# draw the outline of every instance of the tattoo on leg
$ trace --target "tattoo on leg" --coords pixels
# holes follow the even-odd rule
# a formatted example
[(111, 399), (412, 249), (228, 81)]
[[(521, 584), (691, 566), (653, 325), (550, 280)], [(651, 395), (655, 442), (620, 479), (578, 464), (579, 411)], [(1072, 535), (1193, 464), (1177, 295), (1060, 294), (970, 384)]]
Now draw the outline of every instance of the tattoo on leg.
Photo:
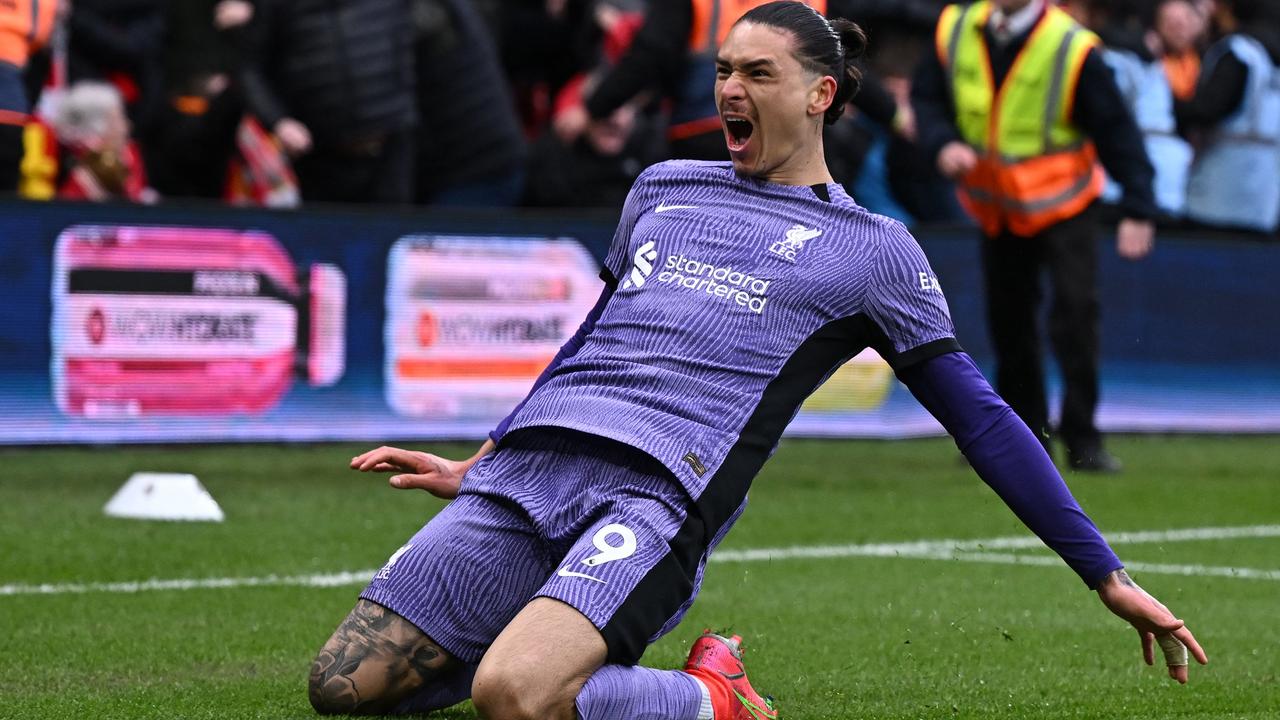
[(405, 619), (381, 606), (361, 599), (319, 653), (312, 665), (309, 680), (309, 693), (313, 706), (322, 713), (370, 714), (388, 712), (403, 700), (426, 685), (459, 668), (462, 664)]

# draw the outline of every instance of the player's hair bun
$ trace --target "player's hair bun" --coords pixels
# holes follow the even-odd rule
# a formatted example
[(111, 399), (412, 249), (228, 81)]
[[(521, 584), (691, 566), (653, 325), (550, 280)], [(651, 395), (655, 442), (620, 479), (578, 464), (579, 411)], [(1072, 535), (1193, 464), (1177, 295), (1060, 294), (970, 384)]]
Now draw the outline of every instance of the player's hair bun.
[(825, 113), (825, 122), (829, 124), (834, 123), (843, 113), (845, 106), (857, 93), (861, 86), (862, 74), (858, 61), (866, 53), (867, 37), (864, 31), (854, 22), (841, 18), (830, 21), (831, 27), (839, 37), (840, 47), (843, 51), (841, 74), (837, 76), (837, 90), (831, 106)]

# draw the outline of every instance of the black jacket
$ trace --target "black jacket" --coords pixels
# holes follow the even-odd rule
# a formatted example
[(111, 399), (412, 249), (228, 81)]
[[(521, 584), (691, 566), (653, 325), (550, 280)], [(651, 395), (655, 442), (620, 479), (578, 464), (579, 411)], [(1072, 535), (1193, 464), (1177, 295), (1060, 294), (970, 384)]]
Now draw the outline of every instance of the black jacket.
[(196, 94), (198, 82), (212, 74), (231, 73), (239, 68), (240, 40), (242, 28), (221, 31), (213, 25), (215, 8), (220, 0), (182, 0), (165, 4), (165, 29), (163, 46), (165, 86), (169, 94)]
[[(1210, 129), (1235, 113), (1243, 101), (1247, 86), (1249, 68), (1232, 53), (1228, 53), (1207, 73), (1199, 79), (1194, 97), (1188, 101), (1175, 101), (1175, 110), (1180, 130), (1186, 134)], [(1245, 29), (1242, 33), (1259, 41), (1266, 49), (1274, 64), (1280, 65), (1280, 34), (1266, 25)]]
[(76, 0), (67, 21), (68, 37), (68, 80), (73, 83), (82, 80), (108, 81), (120, 75), (127, 76), (137, 88), (137, 98), (126, 98), (130, 117), (135, 126), (135, 134), (144, 135), (151, 131), (162, 97), (161, 53), (164, 36), (164, 7), (158, 0)]
[(245, 65), (240, 77), (249, 110), (269, 129), (284, 117), (293, 117), (308, 127), (318, 145), (362, 142), (380, 134), (407, 128), (416, 122), (410, 19), (406, 0), (257, 0), (255, 17), (247, 31)]
[(429, 201), (436, 193), (467, 183), (506, 176), (522, 168), (527, 154), (523, 135), (491, 32), (471, 0), (412, 0), (419, 105), (421, 120), (418, 137), (417, 190), (420, 200)]

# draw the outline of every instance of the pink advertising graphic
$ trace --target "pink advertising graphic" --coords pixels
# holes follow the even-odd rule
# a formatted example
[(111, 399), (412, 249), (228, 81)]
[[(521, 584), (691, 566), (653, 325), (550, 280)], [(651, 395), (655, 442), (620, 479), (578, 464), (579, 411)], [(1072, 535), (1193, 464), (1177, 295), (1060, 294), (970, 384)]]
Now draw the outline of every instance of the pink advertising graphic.
[(276, 405), (298, 376), (314, 387), (334, 384), (343, 374), (346, 284), (341, 269), (322, 263), (300, 270), (275, 238), (263, 232), (179, 227), (79, 225), (66, 228), (57, 239), (54, 261), (51, 375), (56, 405), (66, 415), (95, 419), (119, 419), (155, 416), (259, 414)]

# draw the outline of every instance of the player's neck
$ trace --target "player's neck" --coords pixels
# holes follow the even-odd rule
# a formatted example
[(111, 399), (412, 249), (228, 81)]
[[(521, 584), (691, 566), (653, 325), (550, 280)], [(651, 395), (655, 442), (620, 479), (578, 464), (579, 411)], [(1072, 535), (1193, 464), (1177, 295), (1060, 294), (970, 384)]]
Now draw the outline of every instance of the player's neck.
[(816, 150), (802, 155), (796, 155), (760, 176), (759, 179), (774, 183), (786, 185), (807, 186), (824, 183), (832, 183), (834, 180), (826, 164), (821, 142)]

